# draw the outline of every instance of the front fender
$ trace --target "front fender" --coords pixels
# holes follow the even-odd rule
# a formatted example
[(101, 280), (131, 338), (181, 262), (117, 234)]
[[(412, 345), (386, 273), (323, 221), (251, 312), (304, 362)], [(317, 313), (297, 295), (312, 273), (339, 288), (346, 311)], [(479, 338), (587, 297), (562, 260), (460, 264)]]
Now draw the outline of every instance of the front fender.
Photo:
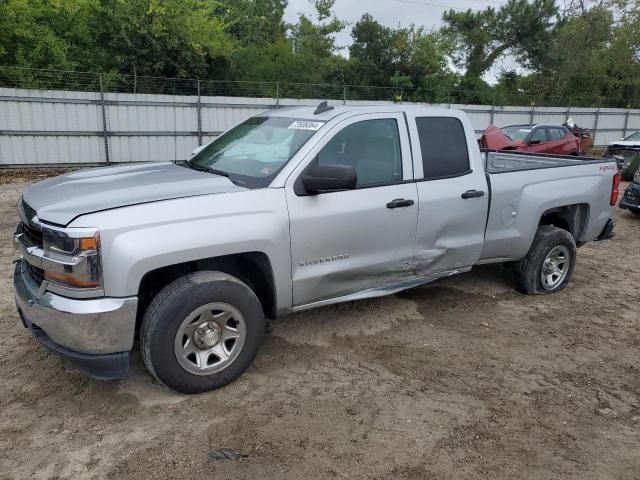
[(80, 218), (74, 224), (93, 225), (100, 230), (105, 295), (119, 297), (137, 295), (140, 283), (145, 274), (158, 268), (201, 259), (248, 252), (263, 252), (271, 262), (279, 309), (289, 308), (291, 304), (291, 274), (288, 214), (283, 189), (262, 189), (247, 191), (191, 197), (132, 206), (88, 215)]

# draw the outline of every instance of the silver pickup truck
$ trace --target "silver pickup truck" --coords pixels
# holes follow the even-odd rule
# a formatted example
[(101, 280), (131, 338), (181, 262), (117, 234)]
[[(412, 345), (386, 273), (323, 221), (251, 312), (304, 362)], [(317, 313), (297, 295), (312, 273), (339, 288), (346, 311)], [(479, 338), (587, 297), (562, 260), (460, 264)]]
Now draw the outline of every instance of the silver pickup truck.
[(21, 255), (14, 273), (15, 296), (20, 317), (42, 345), (74, 362), (89, 375), (104, 379), (125, 377), (130, 353), (137, 337), (144, 364), (156, 379), (178, 392), (202, 392), (228, 384), (248, 368), (260, 347), (267, 319), (308, 308), (390, 294), (489, 263), (504, 262), (512, 265), (516, 289), (531, 295), (557, 292), (568, 284), (575, 264), (577, 245), (612, 237), (619, 179), (615, 161), (480, 151), (469, 119), (461, 111), (413, 106), (329, 107), (324, 102), (317, 107), (278, 109), (254, 116), (226, 132), (186, 162), (127, 165), (80, 171), (39, 182), (25, 191), (18, 205), (21, 220), (13, 240)]

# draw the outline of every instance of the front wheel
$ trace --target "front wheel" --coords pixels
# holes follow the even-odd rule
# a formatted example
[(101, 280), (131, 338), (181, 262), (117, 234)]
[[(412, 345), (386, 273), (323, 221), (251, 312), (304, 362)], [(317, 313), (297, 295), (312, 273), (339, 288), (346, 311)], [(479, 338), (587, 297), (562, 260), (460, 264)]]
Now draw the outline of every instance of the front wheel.
[(203, 271), (186, 275), (169, 284), (156, 295), (146, 312), (141, 326), (140, 341), (143, 360), (150, 373), (159, 381), (171, 389), (184, 393), (200, 393), (224, 386), (236, 379), (249, 367), (259, 348), (265, 331), (265, 319), (260, 302), (252, 290), (237, 278), (221, 272)]
[(544, 225), (539, 227), (529, 251), (525, 257), (516, 264), (514, 272), (514, 281), (517, 290), (527, 294), (546, 294), (558, 292), (566, 287), (570, 280), (575, 266), (576, 252), (576, 244), (572, 235), (565, 230), (552, 226)]

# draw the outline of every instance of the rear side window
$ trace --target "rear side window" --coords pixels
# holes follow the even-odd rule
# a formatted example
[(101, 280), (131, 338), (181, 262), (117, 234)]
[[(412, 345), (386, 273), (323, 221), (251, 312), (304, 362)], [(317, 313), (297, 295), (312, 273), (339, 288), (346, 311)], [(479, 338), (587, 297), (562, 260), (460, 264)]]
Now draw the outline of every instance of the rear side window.
[(458, 119), (449, 117), (417, 117), (416, 121), (422, 156), (424, 175), (424, 179), (433, 179), (457, 176), (470, 172), (469, 158), (466, 137), (462, 123)]
[(549, 136), (551, 140), (558, 140), (564, 138), (564, 137), (566, 133), (563, 129), (557, 128), (550, 128), (548, 129), (549, 133)]

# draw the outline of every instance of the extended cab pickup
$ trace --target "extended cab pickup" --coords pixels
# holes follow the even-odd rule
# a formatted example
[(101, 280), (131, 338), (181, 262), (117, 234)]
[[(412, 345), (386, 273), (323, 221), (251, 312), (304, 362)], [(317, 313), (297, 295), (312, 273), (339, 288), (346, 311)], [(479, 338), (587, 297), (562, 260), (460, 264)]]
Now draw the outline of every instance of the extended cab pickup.
[(14, 282), (17, 307), (23, 322), (41, 343), (97, 378), (120, 378), (126, 375), (136, 333), (145, 365), (160, 382), (180, 392), (200, 392), (223, 386), (238, 377), (252, 363), (264, 335), (266, 318), (324, 305), (385, 295), (468, 270), (478, 264), (505, 262), (513, 266), (516, 289), (531, 295), (557, 292), (567, 285), (575, 265), (576, 245), (612, 237), (619, 179), (614, 161), (479, 150), (470, 120), (461, 111), (412, 106), (328, 107), (324, 102), (317, 108), (278, 109), (254, 116), (223, 134), (187, 162), (127, 165), (80, 171), (39, 182), (25, 191), (18, 207), (21, 220), (13, 241), (21, 256), (15, 267)]

